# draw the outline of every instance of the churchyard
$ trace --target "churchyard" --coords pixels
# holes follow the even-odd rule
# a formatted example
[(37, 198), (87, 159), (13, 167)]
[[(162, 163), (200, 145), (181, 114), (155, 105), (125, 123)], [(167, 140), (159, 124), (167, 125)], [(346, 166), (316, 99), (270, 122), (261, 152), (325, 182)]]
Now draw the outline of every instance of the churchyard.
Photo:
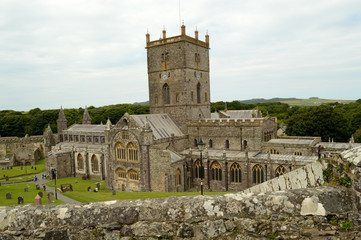
[[(45, 172), (46, 168), (45, 163), (45, 159), (42, 159), (38, 161), (36, 165), (30, 166), (20, 166), (12, 167), (0, 168), (0, 182), (2, 181), (9, 181), (10, 182), (27, 180), (32, 179), (33, 175), (36, 174), (40, 173)], [(8, 180), (7, 179), (6, 177), (8, 177)]]
[[(139, 199), (158, 198), (187, 196), (196, 195), (200, 195), (200, 192), (115, 192), (114, 196), (112, 191), (105, 190), (107, 183), (106, 181), (96, 180), (84, 180), (80, 178), (65, 178), (57, 180), (57, 189), (63, 184), (71, 184), (74, 191), (70, 191), (63, 193), (63, 195), (83, 203), (95, 202), (115, 200), (134, 200)], [(212, 195), (225, 194), (225, 192), (204, 192), (205, 195)], [(100, 184), (100, 189), (97, 193), (93, 191), (96, 186), (96, 182)], [(54, 188), (54, 181), (50, 181), (47, 185)], [(87, 191), (89, 186), (91, 187), (91, 192)]]
[[(43, 191), (41, 186), (37, 190), (36, 184), (28, 183), (20, 183), (16, 184), (11, 184), (3, 185), (3, 183), (0, 187), (0, 206), (3, 206), (18, 205), (18, 197), (23, 197), (23, 204), (34, 204), (35, 197), (40, 193), (38, 192), (42, 192), (43, 195), (42, 200), (42, 204), (63, 204), (63, 202), (59, 200), (55, 200), (55, 197), (53, 198), (54, 202), (50, 203), (48, 203), (48, 193)], [(11, 199), (7, 199), (10, 197), (9, 192), (11, 195)]]

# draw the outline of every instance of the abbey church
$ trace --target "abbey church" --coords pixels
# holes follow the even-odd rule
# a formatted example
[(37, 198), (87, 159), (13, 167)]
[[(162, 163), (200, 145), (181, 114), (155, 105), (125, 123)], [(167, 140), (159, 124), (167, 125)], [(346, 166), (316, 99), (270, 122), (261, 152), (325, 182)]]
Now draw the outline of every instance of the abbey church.
[(67, 125), (67, 120), (61, 108), (57, 122), (58, 132), (57, 140), (54, 139), (51, 129), (47, 128), (44, 134), (48, 175), (53, 167), (57, 170), (58, 178), (69, 177), (80, 177), (107, 180), (109, 190), (122, 191), (191, 191), (198, 190), (202, 182), (206, 191), (240, 191), (308, 164), (316, 161), (321, 156), (334, 154), (357, 145), (351, 141), (346, 143), (321, 142), (321, 137), (277, 137), (277, 118), (263, 115), (257, 110), (219, 111), (211, 114), (210, 107), (210, 75), (209, 52), (210, 40), (207, 33), (204, 41), (200, 39), (196, 30), (193, 37), (186, 34), (186, 27), (183, 25), (179, 36), (167, 37), (164, 29), (162, 39), (151, 41), (148, 33), (146, 39), (150, 114), (143, 115), (130, 115), (126, 113), (118, 122), (113, 124), (108, 120), (106, 124), (93, 125), (87, 109), (84, 113), (82, 124)]

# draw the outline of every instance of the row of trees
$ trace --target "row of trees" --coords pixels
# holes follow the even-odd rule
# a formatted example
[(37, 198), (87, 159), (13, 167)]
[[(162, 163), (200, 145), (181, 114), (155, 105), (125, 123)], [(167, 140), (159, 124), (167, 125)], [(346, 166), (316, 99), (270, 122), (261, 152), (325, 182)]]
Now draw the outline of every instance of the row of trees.
[[(341, 104), (335, 103), (309, 107), (291, 106), (287, 104), (278, 102), (272, 102), (253, 104), (240, 103), (239, 101), (225, 102), (217, 102), (211, 103), (211, 112), (224, 110), (226, 106), (228, 110), (242, 110), (257, 109), (261, 110), (264, 116), (268, 115), (277, 117), (279, 123), (281, 122), (287, 125), (286, 134), (296, 136), (321, 136), (324, 142), (330, 138), (340, 142), (347, 142), (350, 138), (352, 134), (356, 142), (361, 142), (361, 99), (355, 102), (347, 104)], [(59, 109), (53, 110), (43, 110), (36, 108), (26, 112), (21, 112), (9, 110), (0, 111), (0, 136), (17, 136), (21, 137), (26, 134), (33, 135), (41, 135), (49, 123), (54, 133), (56, 130), (56, 121), (58, 117)], [(105, 123), (109, 118), (114, 125), (127, 111), (130, 114), (149, 114), (149, 106), (134, 104), (119, 104), (100, 107), (89, 107), (88, 110), (94, 124)], [(84, 111), (83, 107), (78, 109), (65, 109), (64, 111), (69, 126), (75, 123), (81, 123)]]

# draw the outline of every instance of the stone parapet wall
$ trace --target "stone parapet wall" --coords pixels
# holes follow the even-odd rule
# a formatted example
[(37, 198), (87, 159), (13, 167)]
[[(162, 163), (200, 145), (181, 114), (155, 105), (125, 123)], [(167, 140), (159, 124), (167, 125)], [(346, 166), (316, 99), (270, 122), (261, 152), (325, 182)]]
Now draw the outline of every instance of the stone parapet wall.
[[(353, 193), (351, 189), (330, 187), (313, 188), (261, 194), (242, 193), (213, 196), (200, 196), (130, 201), (114, 201), (79, 205), (37, 206), (30, 205), (15, 207), (0, 208), (0, 239), (125, 239), (271, 239), (272, 236), (281, 239), (324, 239), (327, 235), (333, 239), (356, 239), (360, 237), (360, 216), (353, 202)], [(352, 224), (351, 230), (343, 225), (333, 225), (330, 217), (342, 223)]]
[(322, 162), (317, 161), (317, 162), (307, 165), (290, 172), (257, 185), (243, 191), (245, 193), (263, 193), (277, 191), (281, 191), (295, 189), (299, 189), (303, 188), (321, 186), (324, 182), (323, 175), (323, 171), (327, 166), (326, 162)]

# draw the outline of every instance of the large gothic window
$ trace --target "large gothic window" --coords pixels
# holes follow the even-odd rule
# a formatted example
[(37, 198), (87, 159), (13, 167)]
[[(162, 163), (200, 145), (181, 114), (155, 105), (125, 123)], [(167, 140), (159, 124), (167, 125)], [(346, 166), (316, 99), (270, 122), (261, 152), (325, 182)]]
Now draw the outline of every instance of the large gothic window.
[(179, 185), (181, 185), (181, 172), (179, 168), (176, 170), (176, 186)]
[(259, 165), (255, 165), (253, 168), (252, 173), (253, 171), (253, 183), (255, 183), (259, 184), (263, 182), (264, 182), (264, 173), (263, 168)]
[(222, 169), (220, 165), (216, 160), (215, 162), (213, 162), (210, 168), (211, 168), (212, 181), (213, 180), (217, 180), (221, 181), (222, 179)]
[(126, 160), (126, 151), (124, 145), (121, 143), (117, 143), (115, 147), (116, 160), (122, 161), (123, 159), (123, 161)]
[(138, 181), (139, 179), (138, 173), (134, 170), (129, 170), (128, 172), (128, 176), (130, 180)]
[(126, 171), (124, 169), (120, 168), (119, 167), (116, 171), (116, 177), (119, 179), (126, 179)]
[(199, 82), (197, 85), (197, 103), (201, 103), (201, 85)]
[(77, 159), (77, 162), (78, 170), (82, 171), (83, 169), (84, 171), (84, 161), (82, 156), (79, 152)]
[(169, 84), (164, 84), (163, 87), (163, 96), (164, 104), (170, 104), (170, 89), (168, 85)]
[(94, 155), (93, 155), (91, 159), (91, 162), (92, 172), (99, 172), (99, 166), (97, 157)]
[(138, 161), (138, 150), (136, 146), (134, 145), (136, 144), (130, 143), (127, 145), (128, 153), (128, 160), (131, 161)]
[(280, 166), (276, 168), (275, 172), (275, 176), (278, 177), (286, 173), (287, 172), (285, 168), (281, 165)]
[(231, 170), (231, 182), (241, 183), (240, 182), (242, 181), (241, 168), (239, 164), (238, 163), (234, 163), (233, 165), (232, 163)]
[(199, 160), (195, 161), (194, 165), (195, 173), (195, 178), (204, 178), (204, 168), (201, 164), (201, 162), (202, 161)]

